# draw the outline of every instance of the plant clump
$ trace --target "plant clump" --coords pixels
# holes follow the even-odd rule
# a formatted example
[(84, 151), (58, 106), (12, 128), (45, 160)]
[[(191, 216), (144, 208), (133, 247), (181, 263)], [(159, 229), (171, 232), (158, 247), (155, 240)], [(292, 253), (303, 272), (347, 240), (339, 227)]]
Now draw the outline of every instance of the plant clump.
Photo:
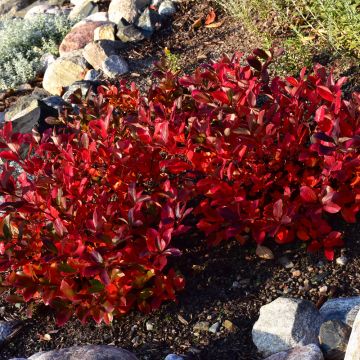
[[(267, 70), (274, 54), (257, 49), (247, 59), (247, 65), (240, 65), (240, 54), (201, 67), (189, 76), (180, 77), (160, 67), (156, 74), (160, 81), (142, 97), (134, 85), (128, 86), (122, 81), (119, 86), (98, 87), (98, 94), (89, 94), (84, 101), (74, 96), (79, 113), (65, 113), (55, 128), (46, 130), (43, 134), (14, 134), (8, 122), (1, 131), (0, 156), (4, 163), (0, 179), (0, 193), (5, 201), (1, 206), (0, 270), (4, 271), (3, 288), (11, 290), (10, 301), (42, 301), (56, 310), (58, 323), (63, 324), (74, 314), (84, 322), (89, 318), (110, 323), (113, 317), (126, 313), (134, 306), (145, 312), (158, 308), (163, 301), (175, 299), (175, 293), (184, 287), (184, 279), (174, 268), (175, 261), (169, 259), (182, 254), (174, 245), (196, 227), (211, 246), (230, 239), (237, 239), (241, 245), (250, 240), (260, 245), (271, 240), (283, 245), (294, 241), (304, 242), (312, 253), (324, 249), (327, 259), (334, 259), (334, 247), (343, 245), (341, 233), (333, 229), (330, 216), (337, 214), (350, 223), (355, 222), (360, 206), (360, 157), (359, 153), (360, 121), (360, 94), (354, 93), (351, 101), (342, 100), (341, 87), (346, 79), (335, 80), (318, 64), (310, 74), (303, 69), (298, 78), (292, 77), (270, 79)], [(14, 162), (23, 170), (18, 177), (14, 175)]]
[(10, 19), (6, 19), (0, 22), (0, 90), (5, 90), (26, 82), (33, 79), (43, 66), (41, 59), (43, 55), (48, 54), (58, 55), (58, 47), (64, 37), (70, 30), (74, 23), (64, 15), (37, 15), (27, 19), (22, 19), (18, 18)]

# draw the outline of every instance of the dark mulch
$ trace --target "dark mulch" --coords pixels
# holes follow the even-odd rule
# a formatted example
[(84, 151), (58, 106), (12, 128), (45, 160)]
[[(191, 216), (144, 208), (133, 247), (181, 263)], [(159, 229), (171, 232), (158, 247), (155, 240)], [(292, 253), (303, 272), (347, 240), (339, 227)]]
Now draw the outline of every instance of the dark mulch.
[[(71, 321), (61, 328), (55, 327), (52, 311), (42, 306), (37, 307), (31, 319), (25, 320), (22, 332), (0, 350), (0, 360), (18, 356), (28, 356), (38, 351), (83, 344), (111, 344), (129, 349), (138, 355), (140, 360), (161, 360), (170, 352), (187, 355), (187, 359), (225, 360), (260, 359), (251, 340), (251, 328), (257, 318), (260, 307), (281, 295), (307, 298), (319, 304), (329, 296), (343, 296), (360, 295), (360, 223), (347, 225), (334, 218), (335, 227), (345, 232), (348, 262), (345, 267), (326, 261), (321, 254), (309, 256), (301, 244), (280, 248), (274, 244), (269, 243), (275, 254), (275, 260), (265, 261), (255, 257), (253, 246), (242, 247), (235, 242), (225, 243), (216, 248), (208, 249), (197, 233), (187, 237), (179, 246), (184, 249), (184, 255), (172, 264), (183, 272), (187, 280), (186, 290), (178, 296), (178, 304), (172, 303), (164, 305), (160, 310), (149, 315), (133, 312), (120, 319), (116, 319), (110, 327), (91, 323), (83, 327), (76, 319)], [(155, 36), (153, 40), (129, 46), (124, 54), (130, 61), (132, 75), (128, 76), (143, 88), (151, 84), (152, 63), (163, 55), (165, 46), (178, 55), (182, 71), (188, 72), (203, 62), (218, 58), (224, 53), (231, 54), (236, 51), (248, 51), (257, 46), (256, 40), (248, 35), (240, 23), (226, 17), (223, 26), (217, 29), (200, 28), (195, 30), (191, 27), (196, 19), (209, 11), (212, 4), (206, 1), (185, 1), (179, 5), (180, 9), (173, 22)], [(192, 327), (199, 321), (208, 321), (211, 325), (218, 321), (222, 324), (226, 320), (231, 321), (236, 327), (233, 332), (221, 328), (217, 334), (206, 332), (195, 334)], [(342, 64), (338, 73), (349, 73), (350, 81), (345, 90), (349, 93), (359, 88), (359, 67), (350, 59), (346, 65)], [(15, 307), (0, 300), (0, 317), (6, 319), (26, 319), (25, 306)], [(279, 262), (279, 258), (285, 255), (294, 265), (292, 269), (285, 269)], [(321, 57), (326, 64), (336, 64), (337, 59)], [(153, 331), (146, 330), (146, 322), (153, 323)], [(293, 276), (294, 270), (300, 270), (300, 276)], [(51, 340), (44, 340), (44, 334), (50, 334)], [(219, 19), (223, 19), (225, 15), (218, 11)], [(320, 294), (320, 288), (326, 292)]]

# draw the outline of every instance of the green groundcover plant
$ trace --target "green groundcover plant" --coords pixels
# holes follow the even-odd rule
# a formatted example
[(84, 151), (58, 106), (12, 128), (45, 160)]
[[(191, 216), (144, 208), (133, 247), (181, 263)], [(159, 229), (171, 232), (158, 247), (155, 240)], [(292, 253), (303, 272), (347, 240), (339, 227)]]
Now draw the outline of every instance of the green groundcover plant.
[(58, 47), (62, 40), (72, 27), (73, 22), (64, 15), (39, 15), (28, 19), (22, 19), (18, 18), (12, 19), (5, 19), (0, 21), (0, 90), (16, 87), (18, 85), (33, 79), (38, 71), (43, 67), (41, 57), (45, 54), (49, 54), (58, 55)]
[[(274, 241), (280, 245), (296, 241), (304, 243), (311, 252), (323, 251), (329, 260), (334, 259), (334, 248), (343, 245), (342, 234), (333, 229), (331, 218), (335, 213), (349, 223), (355, 222), (360, 208), (360, 94), (354, 93), (350, 101), (342, 99), (341, 88), (346, 79), (336, 80), (318, 64), (309, 74), (304, 67), (298, 77), (270, 78), (267, 70), (274, 54), (256, 49), (245, 65), (241, 65), (240, 54), (201, 67), (189, 76), (179, 77), (159, 64), (158, 81), (143, 97), (134, 85), (102, 86), (82, 100), (73, 96), (79, 112), (63, 114), (55, 128), (42, 133), (20, 134), (12, 132), (11, 122), (6, 123), (0, 133), (0, 157), (4, 163), (0, 178), (0, 195), (5, 198), (0, 210), (0, 269), (3, 273), (2, 290), (10, 292), (9, 301), (43, 302), (56, 310), (58, 324), (63, 324), (74, 314), (83, 322), (90, 318), (108, 323), (135, 307), (143, 311), (157, 309), (164, 300), (175, 300), (175, 294), (184, 287), (184, 279), (174, 268), (175, 258), (182, 253), (175, 245), (196, 227), (210, 246), (235, 238), (241, 244), (250, 241), (259, 244)], [(15, 163), (22, 171), (15, 176)]]

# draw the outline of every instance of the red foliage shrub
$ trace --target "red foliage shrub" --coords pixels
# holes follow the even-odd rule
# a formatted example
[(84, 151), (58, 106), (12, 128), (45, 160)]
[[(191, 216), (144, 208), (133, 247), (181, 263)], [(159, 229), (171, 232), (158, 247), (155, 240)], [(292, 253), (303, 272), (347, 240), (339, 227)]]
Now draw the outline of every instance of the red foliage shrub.
[[(134, 305), (145, 312), (158, 307), (164, 300), (175, 299), (175, 292), (183, 287), (184, 279), (167, 265), (167, 257), (181, 253), (171, 245), (173, 238), (190, 230), (183, 220), (190, 214), (196, 215), (198, 227), (213, 246), (232, 237), (243, 243), (250, 237), (260, 244), (270, 237), (282, 245), (297, 239), (306, 242), (311, 252), (324, 248), (328, 259), (333, 259), (333, 247), (342, 245), (341, 234), (333, 230), (327, 219), (327, 213), (340, 213), (347, 222), (355, 222), (360, 206), (360, 94), (354, 94), (351, 101), (342, 100), (341, 93), (342, 79), (336, 82), (321, 66), (316, 66), (313, 74), (306, 76), (304, 68), (299, 78), (269, 79), (267, 69), (272, 55), (256, 49), (247, 66), (241, 66), (239, 56), (201, 67), (191, 76), (180, 78), (161, 69), (157, 74), (161, 79), (159, 85), (150, 89), (146, 97), (141, 97), (135, 86), (101, 87), (84, 102), (78, 101), (79, 115), (65, 114), (67, 125), (42, 134), (12, 134), (10, 122), (1, 130), (0, 157), (5, 161), (0, 178), (0, 192), (6, 200), (0, 207), (1, 219), (0, 269), (7, 273), (2, 285), (17, 289), (15, 293), (26, 301), (40, 300), (56, 309), (58, 323), (64, 323), (74, 313), (83, 321), (90, 317), (109, 323), (114, 315), (125, 313)], [(23, 170), (15, 176), (14, 162)]]

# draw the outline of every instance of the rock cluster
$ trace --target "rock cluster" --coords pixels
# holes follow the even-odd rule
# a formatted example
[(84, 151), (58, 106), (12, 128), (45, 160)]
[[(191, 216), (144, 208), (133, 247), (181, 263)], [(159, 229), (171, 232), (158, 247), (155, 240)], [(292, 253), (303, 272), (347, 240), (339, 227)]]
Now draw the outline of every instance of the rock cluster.
[(261, 353), (269, 360), (353, 360), (360, 360), (360, 320), (359, 305), (360, 297), (330, 299), (318, 310), (313, 303), (306, 300), (281, 297), (260, 308), (260, 315), (252, 330), (253, 342)]

